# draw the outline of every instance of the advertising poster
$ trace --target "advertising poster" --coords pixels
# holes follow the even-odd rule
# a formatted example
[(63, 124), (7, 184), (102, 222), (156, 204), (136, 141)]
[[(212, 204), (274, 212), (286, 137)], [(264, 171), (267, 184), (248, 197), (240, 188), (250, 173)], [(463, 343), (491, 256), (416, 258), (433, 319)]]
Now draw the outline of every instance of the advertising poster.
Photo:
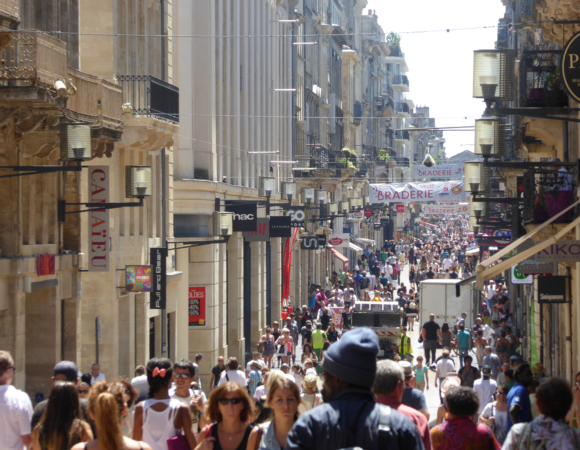
[(206, 286), (191, 287), (190, 285), (188, 295), (188, 318), (189, 326), (206, 326)]
[(370, 184), (369, 189), (370, 202), (373, 204), (392, 203), (427, 202), (466, 202), (466, 196), (463, 180), (457, 180), (455, 181), (449, 181), (422, 183), (414, 183)]
[(152, 288), (152, 266), (148, 265), (131, 265), (126, 267), (126, 290), (129, 292), (151, 292)]
[(446, 215), (461, 214), (465, 214), (469, 213), (469, 203), (462, 203), (464, 204), (450, 205), (425, 205), (423, 211), (425, 214), (434, 215)]
[(414, 166), (413, 173), (413, 178), (446, 178), (456, 176), (462, 177), (464, 173), (464, 164), (450, 164), (448, 165), (439, 165), (428, 168), (428, 167), (422, 165)]

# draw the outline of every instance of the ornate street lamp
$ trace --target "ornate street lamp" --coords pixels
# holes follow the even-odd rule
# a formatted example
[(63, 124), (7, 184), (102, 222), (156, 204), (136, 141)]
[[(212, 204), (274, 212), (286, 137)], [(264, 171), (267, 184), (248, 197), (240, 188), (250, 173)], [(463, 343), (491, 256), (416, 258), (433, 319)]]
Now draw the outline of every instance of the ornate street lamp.
[(126, 171), (125, 177), (126, 183), (126, 198), (141, 198), (152, 195), (151, 190), (151, 166), (134, 166), (130, 165), (125, 167)]
[(489, 107), (492, 102), (513, 100), (514, 92), (514, 68), (515, 54), (513, 49), (505, 49), (499, 50), (496, 49), (492, 50), (476, 50), (474, 53), (473, 98), (483, 98)]
[(260, 177), (260, 196), (270, 198), (275, 190), (275, 178), (271, 177)]
[(283, 182), (282, 185), (282, 195), (288, 199), (288, 201), (292, 201), (296, 196), (296, 183), (292, 182)]
[(481, 155), (485, 158), (492, 157), (500, 157), (504, 156), (505, 150), (505, 119), (481, 119), (475, 120), (475, 143), (474, 154)]
[(314, 188), (304, 187), (302, 189), (302, 199), (304, 204), (310, 204), (314, 202), (315, 195), (315, 191)]

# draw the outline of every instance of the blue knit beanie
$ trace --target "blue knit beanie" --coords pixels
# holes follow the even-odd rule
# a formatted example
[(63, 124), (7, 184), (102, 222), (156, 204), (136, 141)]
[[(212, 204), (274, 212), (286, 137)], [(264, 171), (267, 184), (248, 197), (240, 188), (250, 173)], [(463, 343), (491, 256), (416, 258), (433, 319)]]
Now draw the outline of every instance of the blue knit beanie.
[(332, 344), (324, 354), (323, 363), (324, 370), (341, 380), (355, 385), (370, 388), (373, 386), (376, 373), (376, 360), (379, 350), (379, 341), (377, 335), (370, 328), (364, 327), (354, 329), (344, 333), (340, 340)]

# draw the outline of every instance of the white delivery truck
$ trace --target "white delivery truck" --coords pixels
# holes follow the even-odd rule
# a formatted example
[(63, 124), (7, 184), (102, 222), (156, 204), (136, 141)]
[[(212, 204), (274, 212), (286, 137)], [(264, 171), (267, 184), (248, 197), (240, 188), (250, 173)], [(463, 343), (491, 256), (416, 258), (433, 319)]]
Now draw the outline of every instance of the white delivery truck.
[(461, 286), (462, 280), (444, 279), (434, 279), (420, 282), (420, 314), (419, 318), (421, 327), (425, 322), (429, 320), (429, 315), (434, 313), (436, 322), (441, 326), (447, 321), (451, 331), (463, 312), (467, 312), (467, 316), (465, 325), (467, 330), (474, 325), (477, 314), (477, 305), (473, 295), (474, 283)]

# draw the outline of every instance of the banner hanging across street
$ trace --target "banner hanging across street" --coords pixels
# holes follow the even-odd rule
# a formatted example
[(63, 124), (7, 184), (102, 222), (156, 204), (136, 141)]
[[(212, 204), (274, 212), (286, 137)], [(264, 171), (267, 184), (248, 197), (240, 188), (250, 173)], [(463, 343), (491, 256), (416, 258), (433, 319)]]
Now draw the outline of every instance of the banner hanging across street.
[(456, 176), (463, 176), (464, 172), (464, 164), (451, 164), (449, 165), (439, 165), (431, 167), (430, 168), (422, 165), (414, 166), (413, 173), (413, 178), (444, 178)]
[(370, 200), (371, 204), (384, 203), (432, 202), (462, 202), (466, 200), (466, 196), (463, 180), (456, 180), (452, 181), (423, 183), (391, 184), (370, 184), (369, 189)]
[(462, 203), (464, 204), (450, 205), (425, 205), (423, 211), (426, 214), (435, 215), (458, 214), (464, 214), (469, 213), (469, 203)]

